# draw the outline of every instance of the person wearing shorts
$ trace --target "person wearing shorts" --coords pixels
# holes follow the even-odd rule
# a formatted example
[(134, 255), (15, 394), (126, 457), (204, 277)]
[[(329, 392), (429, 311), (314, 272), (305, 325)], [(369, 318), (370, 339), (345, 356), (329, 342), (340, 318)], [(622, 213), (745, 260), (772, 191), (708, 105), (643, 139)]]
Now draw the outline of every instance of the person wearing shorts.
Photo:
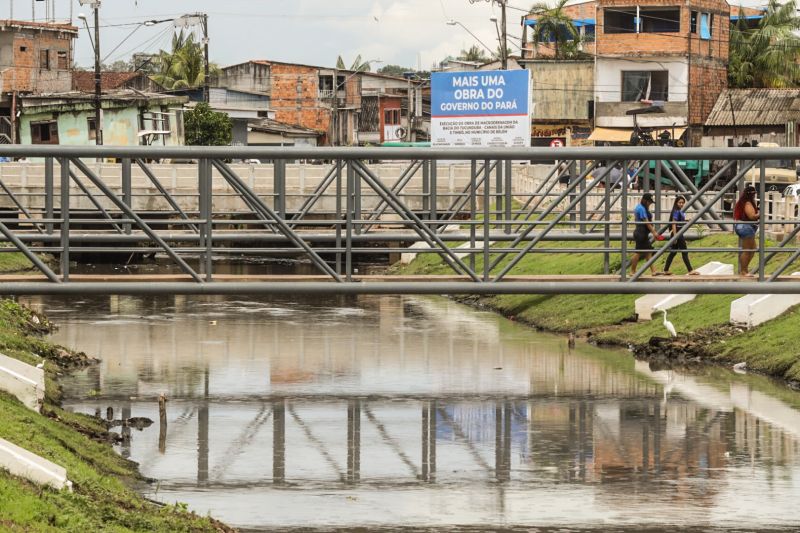
[(739, 275), (747, 277), (752, 276), (749, 271), (749, 264), (755, 254), (756, 245), (755, 238), (758, 226), (757, 222), (759, 219), (760, 215), (756, 202), (756, 189), (751, 185), (747, 185), (744, 189), (734, 208), (734, 230), (739, 238)]
[[(653, 247), (649, 238), (652, 233), (655, 240), (664, 240), (664, 237), (658, 234), (652, 224), (652, 216), (648, 208), (654, 203), (652, 194), (645, 192), (640, 202), (634, 209), (634, 219), (636, 226), (633, 234), (636, 251), (631, 257), (631, 275), (635, 274), (637, 267), (640, 258), (649, 259), (652, 254)], [(650, 265), (652, 275), (658, 275), (654, 265)]]

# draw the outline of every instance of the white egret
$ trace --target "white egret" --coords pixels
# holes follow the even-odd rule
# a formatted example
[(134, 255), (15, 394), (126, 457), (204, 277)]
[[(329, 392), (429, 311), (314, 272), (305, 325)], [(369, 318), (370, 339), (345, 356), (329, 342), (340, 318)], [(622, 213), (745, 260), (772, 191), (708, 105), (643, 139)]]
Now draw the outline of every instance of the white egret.
[(677, 332), (674, 326), (671, 322), (667, 320), (667, 313), (666, 309), (659, 309), (663, 314), (663, 324), (672, 337), (677, 337)]

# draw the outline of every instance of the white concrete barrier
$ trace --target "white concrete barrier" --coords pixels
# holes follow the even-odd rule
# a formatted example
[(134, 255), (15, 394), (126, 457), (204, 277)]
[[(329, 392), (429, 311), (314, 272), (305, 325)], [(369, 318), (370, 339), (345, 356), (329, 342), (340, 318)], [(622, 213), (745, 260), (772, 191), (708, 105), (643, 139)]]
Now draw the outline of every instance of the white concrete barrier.
[[(635, 302), (635, 312), (639, 321), (651, 320), (654, 312), (661, 309), (669, 309), (693, 300), (697, 296), (693, 294), (649, 294), (638, 298)], [(732, 264), (727, 264), (714, 261), (706, 264), (695, 270), (701, 275), (733, 275), (734, 270)]]
[(40, 413), (45, 394), (44, 370), (27, 364), (7, 356), (0, 354), (0, 389), (13, 395), (17, 398), (27, 407)]
[[(411, 263), (416, 258), (418, 254), (414, 252), (406, 252), (400, 254), (400, 263), (405, 265)], [(410, 249), (431, 249), (430, 245), (423, 241), (417, 241), (407, 248)], [(459, 230), (460, 226), (456, 224), (451, 224), (443, 227), (443, 232), (455, 232)], [(462, 256), (467, 254), (461, 254)]]
[[(780, 294), (755, 294), (744, 296), (732, 302), (730, 310), (730, 323), (751, 328), (777, 317), (792, 307), (800, 304), (800, 295)], [(792, 276), (800, 276), (800, 272), (794, 272)]]
[(47, 485), (59, 490), (66, 488), (71, 491), (73, 485), (67, 478), (67, 473), (65, 468), (0, 438), (0, 467), (6, 470), (13, 475), (20, 477), (41, 485)]

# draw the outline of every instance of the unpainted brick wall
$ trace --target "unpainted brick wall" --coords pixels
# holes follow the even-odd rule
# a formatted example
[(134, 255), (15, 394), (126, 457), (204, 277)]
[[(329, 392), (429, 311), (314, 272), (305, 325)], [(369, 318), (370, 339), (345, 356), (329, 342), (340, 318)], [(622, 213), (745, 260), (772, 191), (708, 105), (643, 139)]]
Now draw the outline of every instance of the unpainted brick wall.
[[(5, 69), (2, 80), (3, 92), (10, 92), (14, 91), (44, 93), (71, 91), (72, 79), (72, 36), (63, 32), (53, 31), (19, 31), (14, 35), (13, 44), (13, 65)], [(49, 50), (50, 62), (49, 69), (40, 64), (40, 50)], [(67, 69), (58, 69), (58, 51), (67, 53)]]
[(319, 83), (318, 68), (296, 65), (286, 65), (273, 63), (270, 70), (271, 82), (271, 107), (275, 110), (276, 120), (282, 122), (327, 132), (330, 126), (331, 112), (329, 108), (323, 105), (319, 99)]

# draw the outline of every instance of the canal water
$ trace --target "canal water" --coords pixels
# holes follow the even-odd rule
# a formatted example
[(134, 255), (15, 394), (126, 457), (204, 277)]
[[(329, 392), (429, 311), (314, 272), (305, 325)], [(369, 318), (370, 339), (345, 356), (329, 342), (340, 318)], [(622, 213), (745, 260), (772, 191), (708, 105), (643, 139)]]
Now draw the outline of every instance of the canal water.
[[(744, 530), (795, 529), (800, 525), (800, 398), (764, 379), (711, 369), (695, 375), (651, 368), (623, 351), (605, 350), (581, 343), (570, 351), (564, 338), (541, 334), (490, 313), (476, 311), (445, 299), (390, 296), (304, 298), (158, 297), (111, 297), (77, 299), (31, 298), (24, 301), (46, 312), (60, 327), (52, 340), (103, 359), (97, 366), (63, 379), (67, 409), (105, 417), (110, 406), (113, 418), (148, 417), (156, 422), (144, 430), (116, 427), (125, 437), (117, 451), (140, 464), (142, 474), (157, 481), (141, 488), (147, 497), (166, 503), (185, 502), (191, 509), (244, 529), (463, 528), (593, 530), (696, 527)], [(158, 397), (168, 395), (166, 429), (158, 423)]]

